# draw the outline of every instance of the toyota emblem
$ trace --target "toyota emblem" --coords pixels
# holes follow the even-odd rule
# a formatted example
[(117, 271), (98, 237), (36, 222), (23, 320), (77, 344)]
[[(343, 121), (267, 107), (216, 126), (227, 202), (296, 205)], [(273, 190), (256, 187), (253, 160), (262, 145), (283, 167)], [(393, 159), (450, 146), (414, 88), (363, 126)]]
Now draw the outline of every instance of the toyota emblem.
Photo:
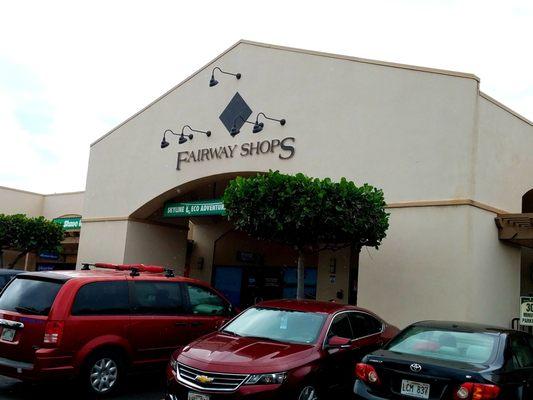
[(422, 370), (422, 366), (420, 364), (414, 363), (410, 365), (411, 372), (412, 371), (416, 373), (420, 372)]

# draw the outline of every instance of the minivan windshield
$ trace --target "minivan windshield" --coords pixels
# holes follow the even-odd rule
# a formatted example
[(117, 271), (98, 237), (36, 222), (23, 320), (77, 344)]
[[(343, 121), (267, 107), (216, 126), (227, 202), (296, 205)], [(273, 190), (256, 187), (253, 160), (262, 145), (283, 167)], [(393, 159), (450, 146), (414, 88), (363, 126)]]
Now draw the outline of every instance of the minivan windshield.
[(413, 326), (403, 331), (386, 346), (385, 349), (395, 352), (406, 354), (418, 355), (438, 359), (478, 364), (485, 364), (490, 363), (495, 356), (498, 346), (498, 335), (495, 333), (489, 333), (457, 331), (418, 326)]
[(276, 341), (288, 342), (306, 344), (314, 344), (317, 340), (326, 318), (324, 314), (267, 308), (253, 307), (243, 313), (228, 325), (224, 328), (223, 332), (240, 336), (258, 338)]
[(57, 294), (62, 286), (62, 282), (46, 280), (42, 280), (27, 278), (19, 276), (8, 285), (2, 293), (0, 297), (0, 310), (17, 312), (22, 314), (41, 315), (48, 315)]

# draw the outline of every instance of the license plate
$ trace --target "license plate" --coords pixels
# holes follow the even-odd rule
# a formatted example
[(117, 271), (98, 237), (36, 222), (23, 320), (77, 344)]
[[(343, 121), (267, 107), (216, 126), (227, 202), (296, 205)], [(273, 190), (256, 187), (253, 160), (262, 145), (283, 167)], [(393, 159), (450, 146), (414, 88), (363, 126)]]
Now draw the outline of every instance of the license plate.
[(193, 392), (189, 392), (188, 395), (188, 400), (210, 400), (210, 396), (208, 395)]
[(8, 328), (3, 328), (2, 333), (0, 339), (4, 341), (11, 342), (15, 341), (14, 340), (15, 335), (16, 331), (14, 329)]
[(401, 390), (401, 394), (417, 398), (425, 399), (429, 399), (430, 385), (428, 384), (406, 380), (402, 380)]

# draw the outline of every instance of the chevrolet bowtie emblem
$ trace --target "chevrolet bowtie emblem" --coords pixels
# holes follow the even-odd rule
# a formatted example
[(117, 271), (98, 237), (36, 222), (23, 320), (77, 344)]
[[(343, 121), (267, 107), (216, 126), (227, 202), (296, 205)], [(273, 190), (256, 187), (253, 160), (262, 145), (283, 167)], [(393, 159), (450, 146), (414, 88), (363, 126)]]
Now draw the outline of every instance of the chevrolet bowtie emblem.
[(195, 381), (196, 381), (203, 384), (210, 383), (212, 383), (214, 380), (215, 379), (204, 375), (198, 375), (195, 377)]

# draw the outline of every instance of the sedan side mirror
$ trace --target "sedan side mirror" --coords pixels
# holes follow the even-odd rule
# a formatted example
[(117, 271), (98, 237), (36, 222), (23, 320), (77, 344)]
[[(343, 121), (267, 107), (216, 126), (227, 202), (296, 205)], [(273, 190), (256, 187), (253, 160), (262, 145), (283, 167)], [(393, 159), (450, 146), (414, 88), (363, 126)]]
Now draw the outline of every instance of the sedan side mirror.
[(327, 348), (349, 348), (351, 344), (352, 340), (351, 339), (338, 336), (332, 336), (327, 342)]

